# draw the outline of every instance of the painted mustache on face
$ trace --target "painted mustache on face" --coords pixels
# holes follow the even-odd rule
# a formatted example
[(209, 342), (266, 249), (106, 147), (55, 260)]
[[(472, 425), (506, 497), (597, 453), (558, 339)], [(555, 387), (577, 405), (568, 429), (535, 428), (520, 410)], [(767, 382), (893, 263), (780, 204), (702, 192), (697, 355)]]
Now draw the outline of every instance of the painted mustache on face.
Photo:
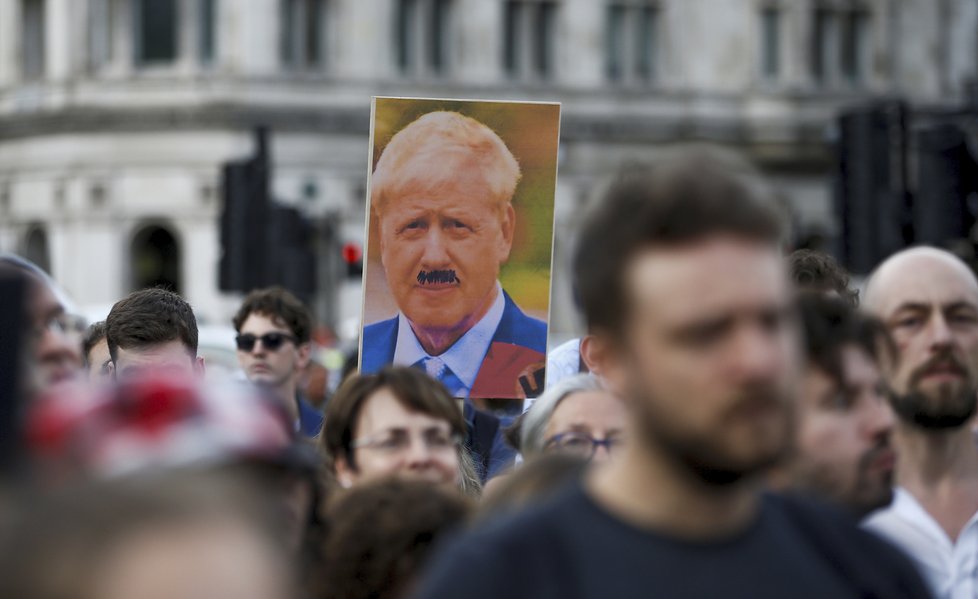
[(422, 285), (433, 284), (449, 284), (462, 282), (458, 278), (454, 270), (441, 270), (425, 271), (423, 270), (418, 273), (417, 278), (418, 283)]

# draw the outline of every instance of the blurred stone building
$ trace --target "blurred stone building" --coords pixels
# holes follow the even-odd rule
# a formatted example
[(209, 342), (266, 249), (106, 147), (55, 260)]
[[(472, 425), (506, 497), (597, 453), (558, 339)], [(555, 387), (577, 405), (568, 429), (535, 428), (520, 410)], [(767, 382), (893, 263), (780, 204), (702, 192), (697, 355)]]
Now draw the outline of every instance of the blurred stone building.
[(203, 319), (225, 323), (239, 298), (218, 291), (220, 164), (252, 152), (251, 127), (265, 123), (271, 128), (275, 197), (299, 208), (335, 236), (321, 246), (319, 317), (350, 329), (359, 312), (359, 285), (337, 266), (340, 244), (362, 243), (370, 95), (561, 101), (563, 106), (551, 342), (560, 341), (579, 328), (570, 297), (567, 262), (579, 208), (600, 191), (609, 174), (624, 161), (651, 160), (675, 142), (711, 140), (743, 151), (773, 176), (793, 210), (799, 234), (831, 234), (832, 123), (839, 106), (872, 97), (900, 95), (923, 104), (961, 103), (975, 78), (978, 49), (978, 3), (971, 0), (0, 0), (0, 251), (20, 251), (46, 267), (83, 306), (106, 306), (137, 286), (169, 283), (189, 299)]

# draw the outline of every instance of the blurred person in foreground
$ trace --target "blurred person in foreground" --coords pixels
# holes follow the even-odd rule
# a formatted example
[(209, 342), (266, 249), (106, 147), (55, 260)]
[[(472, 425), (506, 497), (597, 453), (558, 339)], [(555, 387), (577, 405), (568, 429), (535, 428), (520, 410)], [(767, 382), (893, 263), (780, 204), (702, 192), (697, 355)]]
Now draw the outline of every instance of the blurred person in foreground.
[(363, 330), (361, 372), (370, 374), (389, 364), (419, 367), (447, 386), (453, 397), (513, 397), (522, 387), (518, 378), (531, 369), (544, 370), (547, 338), (547, 323), (525, 315), (499, 283), (500, 267), (510, 258), (517, 216), (512, 201), (522, 172), (515, 158), (500, 137), (486, 125), (456, 112), (438, 111), (422, 115), (394, 135), (381, 154), (371, 179), (371, 207), (377, 218), (382, 263), (388, 286), (400, 313), (392, 319), (367, 325)]
[(794, 449), (787, 460), (777, 468), (773, 479), (777, 486), (829, 500), (841, 506), (859, 519), (891, 502), (895, 455), (890, 443), (894, 420), (879, 367), (881, 352), (890, 351), (888, 335), (879, 320), (859, 313), (844, 299), (808, 292), (801, 295), (798, 302), (802, 325), (806, 362), (796, 402), (797, 418)]
[(205, 370), (204, 359), (198, 356), (198, 330), (196, 318), (190, 305), (176, 293), (162, 288), (150, 288), (136, 291), (114, 304), (106, 318), (106, 336), (116, 378), (124, 378), (147, 372), (164, 372), (178, 377), (193, 376), (203, 378)]
[(595, 376), (583, 374), (562, 381), (539, 397), (525, 415), (520, 426), (520, 449), (526, 461), (547, 453), (566, 453), (578, 456), (587, 460), (606, 461), (620, 450), (624, 437), (627, 415), (624, 403), (604, 388)]
[(93, 381), (103, 379), (108, 379), (112, 377), (111, 357), (106, 336), (106, 325), (103, 320), (90, 325), (83, 339), (82, 349), (86, 372), (89, 379)]
[(351, 377), (337, 392), (327, 405), (323, 435), (324, 446), (340, 486), (348, 488), (370, 481), (391, 476), (424, 481), (440, 486), (478, 492), (479, 482), (472, 467), (471, 457), (464, 444), (466, 428), (461, 409), (444, 386), (417, 369), (402, 367), (388, 367), (374, 374)]
[(280, 286), (251, 291), (246, 297), (232, 321), (237, 333), (236, 339), (238, 360), (248, 380), (266, 390), (280, 401), (296, 424), (296, 430), (308, 437), (315, 437), (321, 430), (323, 418), (319, 412), (308, 403), (299, 391), (299, 381), (310, 361), (312, 320), (310, 313), (298, 298)]
[(865, 306), (883, 321), (890, 332), (897, 349), (895, 358), (883, 362), (897, 423), (893, 439), (899, 456), (896, 473), (898, 485), (892, 505), (869, 518), (865, 526), (896, 543), (914, 559), (938, 597), (971, 597), (978, 594), (978, 571), (975, 567), (975, 548), (978, 543), (978, 449), (970, 426), (978, 399), (978, 281), (969, 267), (954, 255), (939, 249), (923, 247), (901, 251), (885, 261), (871, 276), (865, 294)]
[(802, 499), (762, 494), (762, 474), (784, 457), (792, 437), (791, 394), (799, 382), (799, 341), (790, 284), (780, 249), (785, 230), (773, 195), (749, 166), (720, 150), (702, 148), (678, 153), (651, 167), (629, 169), (618, 178), (586, 221), (574, 261), (575, 281), (605, 384), (629, 406), (628, 439), (622, 454), (549, 502), (507, 519), (493, 522), (448, 546), (436, 560), (417, 596), (423, 599), (458, 597), (481, 598), (658, 597), (928, 597), (928, 592), (908, 561), (896, 550), (858, 528), (845, 515)]
[(56, 384), (78, 378), (82, 372), (81, 342), (77, 332), (77, 319), (69, 313), (71, 305), (66, 295), (48, 275), (33, 263), (13, 254), (0, 254), (0, 275), (22, 277), (27, 285), (27, 295), (25, 299), (27, 335), (27, 380), (23, 389), (29, 397)]
[(184, 379), (169, 373), (129, 376), (116, 385), (94, 386), (83, 384), (62, 387), (37, 399), (27, 414), (25, 436), (35, 479), (40, 486), (59, 487), (81, 480), (122, 479), (150, 472), (176, 471), (218, 474), (231, 473), (254, 481), (271, 495), (281, 531), (298, 558), (314, 562), (315, 537), (321, 533), (321, 521), (317, 508), (321, 497), (327, 490), (321, 476), (322, 459), (315, 447), (296, 435), (283, 407), (242, 383), (211, 384), (195, 379)]
[(830, 255), (818, 251), (807, 249), (800, 249), (790, 253), (787, 259), (790, 277), (799, 290), (814, 292), (837, 296), (852, 307), (857, 307), (859, 302), (858, 292), (850, 288), (850, 277), (847, 271)]
[(122, 480), (86, 482), (55, 489), (22, 494), (19, 516), (0, 541), (0, 596), (7, 598), (40, 599), (295, 599), (295, 581), (281, 529), (276, 528), (263, 488), (232, 476), (181, 472), (153, 472)]
[(459, 495), (420, 481), (413, 481), (394, 478), (369, 482), (343, 493), (328, 508), (327, 517), (331, 525), (323, 549), (324, 563), (311, 597), (315, 599), (398, 599), (406, 596), (412, 589), (434, 546), (450, 533), (464, 525), (471, 508), (470, 501)]

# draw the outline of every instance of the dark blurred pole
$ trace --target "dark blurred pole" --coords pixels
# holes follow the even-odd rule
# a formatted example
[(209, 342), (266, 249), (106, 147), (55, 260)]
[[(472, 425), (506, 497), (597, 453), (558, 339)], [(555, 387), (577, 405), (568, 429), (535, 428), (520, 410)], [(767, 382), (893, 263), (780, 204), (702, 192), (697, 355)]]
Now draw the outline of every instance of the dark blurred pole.
[(933, 245), (943, 245), (961, 240), (968, 240), (975, 221), (974, 206), (970, 206), (978, 197), (978, 167), (969, 150), (967, 136), (961, 127), (953, 123), (939, 123), (915, 132), (918, 181), (913, 214), (915, 242)]
[(908, 152), (907, 133), (909, 112), (906, 104), (900, 101), (886, 101), (852, 109), (842, 114), (839, 119), (840, 130), (835, 195), (836, 212), (842, 227), (836, 254), (853, 273), (867, 274), (885, 257), (912, 242), (911, 199), (908, 183)]
[(7, 476), (16, 471), (23, 454), (22, 444), (21, 415), (25, 399), (24, 392), (26, 381), (23, 380), (25, 359), (22, 353), (25, 343), (25, 324), (27, 280), (21, 276), (0, 273), (0, 475)]

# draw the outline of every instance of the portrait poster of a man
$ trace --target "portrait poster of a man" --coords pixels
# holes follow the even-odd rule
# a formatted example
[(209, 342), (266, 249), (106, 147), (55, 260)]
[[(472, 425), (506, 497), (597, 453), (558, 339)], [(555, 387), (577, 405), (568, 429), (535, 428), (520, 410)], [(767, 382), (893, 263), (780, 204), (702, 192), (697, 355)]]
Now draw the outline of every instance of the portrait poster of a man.
[(515, 398), (536, 397), (544, 385), (560, 111), (560, 104), (393, 98), (375, 98), (372, 106), (367, 249), (364, 276), (363, 328), (361, 332), (360, 369), (368, 374), (390, 364), (418, 367), (444, 383), (457, 398)]

